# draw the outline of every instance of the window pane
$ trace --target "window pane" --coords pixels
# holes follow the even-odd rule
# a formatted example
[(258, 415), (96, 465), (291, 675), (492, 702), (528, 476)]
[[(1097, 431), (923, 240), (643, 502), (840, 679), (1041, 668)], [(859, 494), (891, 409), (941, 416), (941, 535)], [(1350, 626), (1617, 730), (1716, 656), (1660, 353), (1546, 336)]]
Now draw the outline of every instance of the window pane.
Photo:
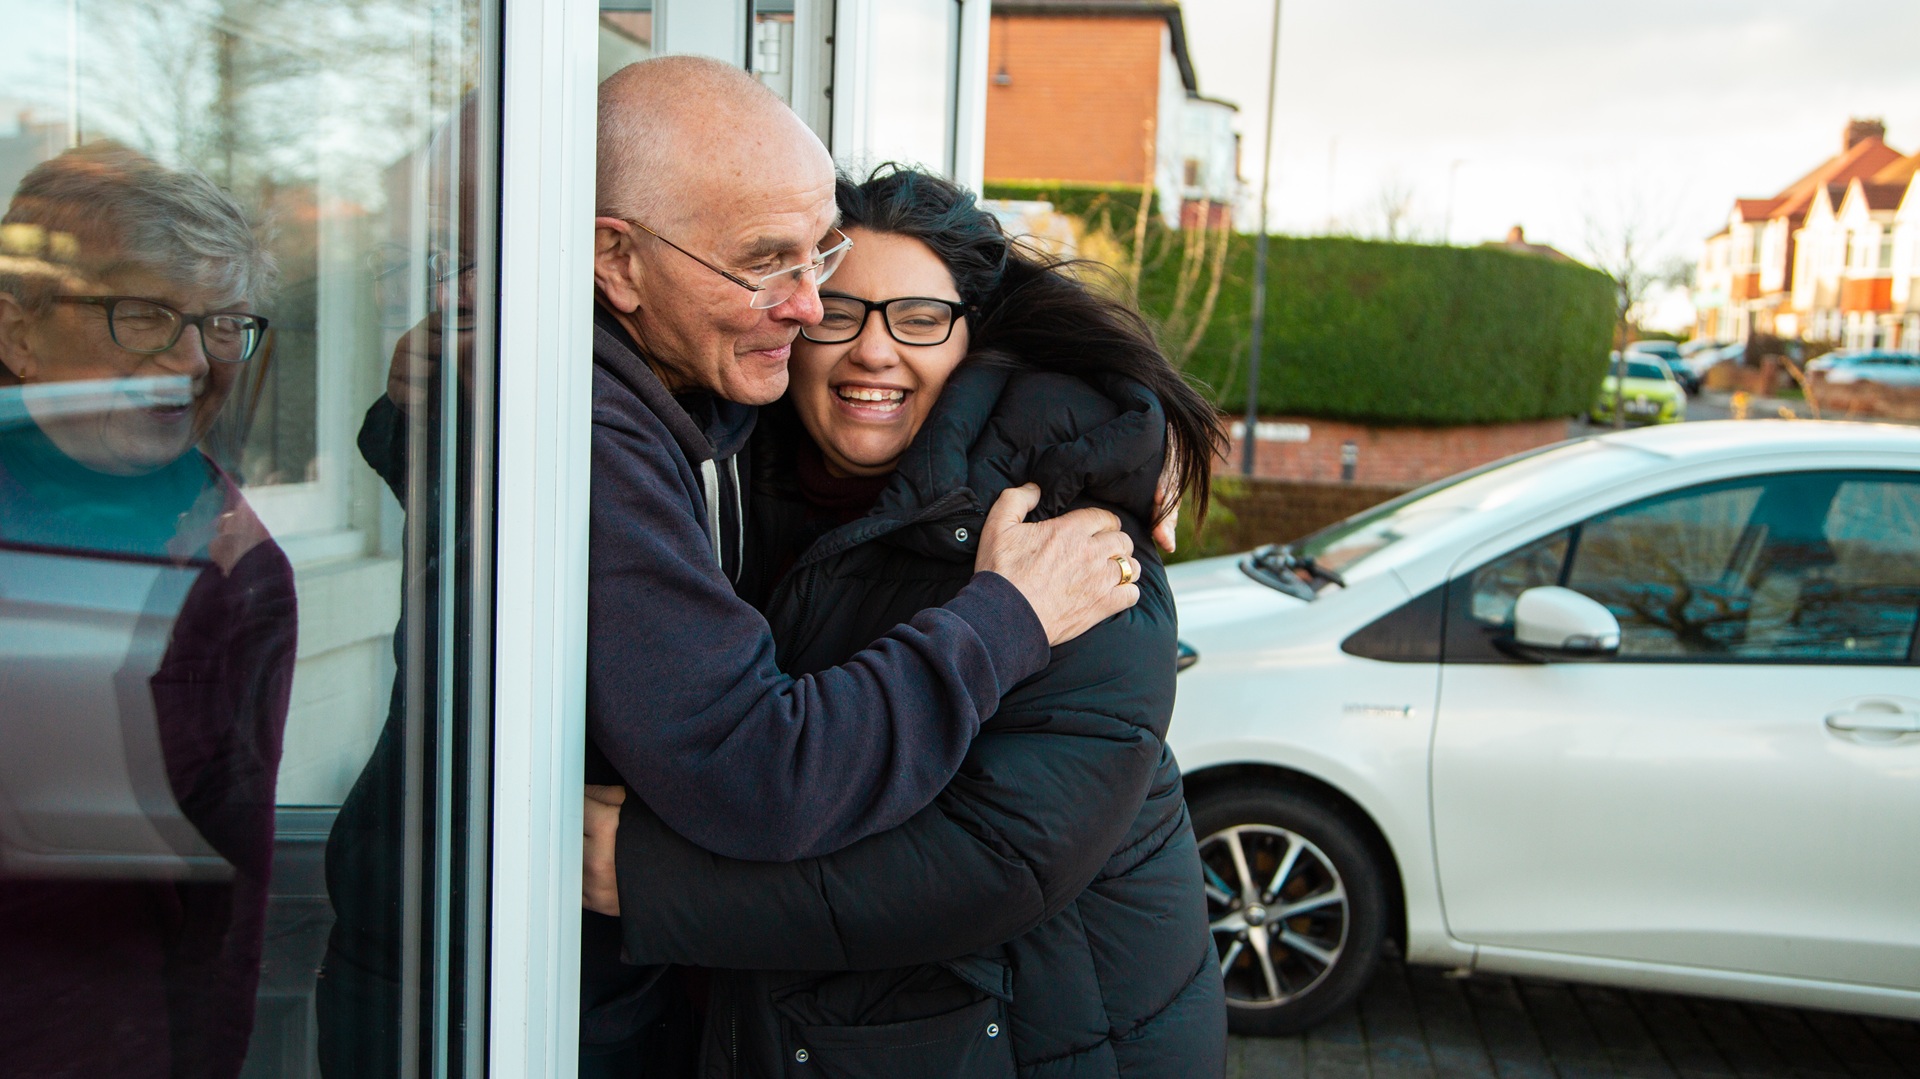
[(1765, 535), (1751, 533), (1748, 526), (1764, 489), (1756, 482), (1665, 495), (1594, 519), (1582, 527), (1567, 586), (1607, 605), (1622, 623), (1621, 657), (1720, 656), (1729, 654), (1743, 628), (1752, 562)]
[(1906, 476), (1865, 473), (1792, 473), (1695, 489), (1651, 500), (1596, 518), (1580, 528), (1567, 585), (1607, 604), (1622, 623), (1621, 657), (1787, 662), (1900, 661), (1909, 654), (1920, 598), (1920, 482)]
[[(0, 719), (0, 1076), (369, 1076), (462, 1061), (452, 1034), (474, 1012), (465, 942), (475, 927), (485, 822), (471, 763), (484, 752), (488, 702), (468, 695), (484, 671), (487, 610), (475, 609), (470, 541), (489, 511), (469, 470), (490, 456), (489, 165), (497, 161), (480, 32), (494, 22), (478, 0), (208, 0), (173, 4), (87, 0), (11, 13), (0, 94), (18, 118), (0, 139)], [(266, 322), (256, 342), (200, 315), (247, 312)], [(162, 305), (184, 315), (138, 326)]]
[(1560, 532), (1528, 545), (1485, 565), (1471, 576), (1469, 593), (1470, 615), (1476, 621), (1489, 626), (1511, 628), (1514, 608), (1521, 593), (1531, 588), (1558, 584), (1568, 545), (1568, 533)]

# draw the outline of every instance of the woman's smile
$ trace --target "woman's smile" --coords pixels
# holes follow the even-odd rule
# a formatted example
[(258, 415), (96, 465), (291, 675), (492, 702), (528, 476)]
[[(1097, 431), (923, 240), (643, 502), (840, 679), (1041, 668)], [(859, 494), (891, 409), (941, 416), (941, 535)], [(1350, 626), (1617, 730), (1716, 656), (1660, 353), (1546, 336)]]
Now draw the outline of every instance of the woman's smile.
[(894, 422), (907, 417), (904, 405), (912, 391), (904, 388), (845, 383), (833, 386), (834, 393), (843, 410), (854, 420), (868, 422)]
[[(890, 329), (881, 310), (868, 309), (856, 330), (850, 320), (833, 327), (833, 333), (854, 332), (851, 340), (825, 344), (802, 337), (795, 342), (790, 372), (789, 398), (832, 473), (844, 476), (869, 476), (889, 473), (923, 426), (948, 377), (966, 355), (968, 339), (966, 320), (953, 323), (947, 340), (931, 345), (903, 343)], [(960, 299), (950, 271), (929, 246), (913, 237), (852, 229), (856, 243), (823, 295), (876, 304), (892, 299), (917, 297), (957, 303)], [(903, 334), (927, 336), (919, 306), (911, 303), (894, 307)]]

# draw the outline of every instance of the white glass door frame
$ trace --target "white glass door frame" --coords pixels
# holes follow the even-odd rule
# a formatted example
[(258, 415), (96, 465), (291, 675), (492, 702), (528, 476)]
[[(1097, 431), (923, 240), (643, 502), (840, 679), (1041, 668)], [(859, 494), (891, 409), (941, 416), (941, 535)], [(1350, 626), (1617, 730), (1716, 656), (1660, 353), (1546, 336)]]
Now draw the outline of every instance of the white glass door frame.
[(591, 392), (591, 253), (594, 198), (597, 6), (590, 0), (505, 0), (501, 31), (498, 409), (490, 951), (489, 1075), (571, 1078), (577, 1068), (581, 853)]

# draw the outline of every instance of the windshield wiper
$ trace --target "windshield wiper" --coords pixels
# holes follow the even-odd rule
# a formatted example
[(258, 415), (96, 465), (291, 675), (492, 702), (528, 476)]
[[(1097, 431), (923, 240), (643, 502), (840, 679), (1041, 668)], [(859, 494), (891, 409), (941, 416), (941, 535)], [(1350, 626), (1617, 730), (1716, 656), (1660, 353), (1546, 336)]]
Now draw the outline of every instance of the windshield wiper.
[(1290, 595), (1310, 601), (1315, 598), (1318, 590), (1313, 581), (1346, 587), (1345, 579), (1336, 571), (1320, 565), (1310, 556), (1297, 553), (1287, 544), (1270, 544), (1254, 550), (1242, 564), (1242, 569), (1257, 580)]

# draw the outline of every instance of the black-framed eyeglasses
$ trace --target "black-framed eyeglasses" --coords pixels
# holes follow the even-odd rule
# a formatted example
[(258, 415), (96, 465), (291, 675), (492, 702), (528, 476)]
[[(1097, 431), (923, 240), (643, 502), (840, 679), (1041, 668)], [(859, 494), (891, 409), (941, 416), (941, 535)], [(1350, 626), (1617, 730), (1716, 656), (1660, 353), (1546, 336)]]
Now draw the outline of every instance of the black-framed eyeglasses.
[(814, 271), (816, 287), (825, 283), (844, 260), (853, 243), (852, 239), (836, 228), (829, 231), (839, 240), (823, 249), (817, 248), (813, 258), (800, 264), (779, 269), (751, 281), (719, 267), (669, 240), (637, 220), (621, 218), (624, 222), (640, 229), (720, 276), (749, 291), (749, 308), (759, 310), (770, 309), (784, 303), (799, 291), (806, 273)]
[(190, 316), (169, 305), (143, 297), (111, 296), (55, 296), (55, 302), (99, 307), (105, 311), (110, 336), (117, 346), (136, 353), (157, 354), (172, 348), (188, 324), (199, 328), (205, 353), (210, 360), (233, 364), (246, 362), (258, 351), (269, 323), (265, 317), (245, 312), (210, 312)]
[(898, 342), (912, 346), (932, 346), (945, 343), (950, 337), (955, 323), (966, 315), (969, 306), (963, 302), (927, 297), (900, 297), (877, 301), (836, 293), (822, 293), (823, 317), (818, 325), (801, 327), (801, 336), (816, 343), (829, 344), (850, 342), (860, 335), (872, 313), (878, 311), (889, 334)]

